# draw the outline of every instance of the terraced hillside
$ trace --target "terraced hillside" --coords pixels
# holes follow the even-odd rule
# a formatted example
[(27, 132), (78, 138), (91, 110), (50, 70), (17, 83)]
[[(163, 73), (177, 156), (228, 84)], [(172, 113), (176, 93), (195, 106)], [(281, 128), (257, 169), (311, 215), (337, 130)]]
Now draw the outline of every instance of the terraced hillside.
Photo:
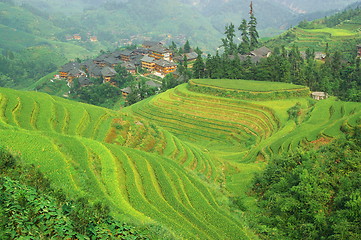
[(24, 92), (0, 88), (0, 144), (9, 148), (11, 152), (19, 154), (26, 163), (33, 164), (49, 178), (55, 188), (62, 188), (71, 197), (87, 196), (95, 202), (101, 201), (110, 206), (113, 215), (121, 220), (147, 224), (160, 225), (169, 230), (176, 238), (197, 239), (245, 239), (254, 237), (239, 220), (232, 216), (227, 208), (218, 203), (224, 196), (187, 169), (202, 172), (210, 178), (217, 178), (216, 161), (196, 146), (182, 141), (168, 132), (142, 119), (93, 106), (69, 101), (44, 94), (32, 92)]
[(324, 52), (327, 44), (328, 44), (329, 49), (343, 51), (341, 52), (355, 51), (356, 45), (361, 43), (361, 21), (360, 8), (356, 8), (341, 12), (327, 18), (317, 20), (310, 22), (305, 21), (300, 23), (298, 26), (291, 29), (282, 34), (278, 37), (267, 42), (266, 45), (272, 48), (276, 47), (280, 47), (283, 45), (287, 47), (291, 47), (295, 44), (301, 51), (305, 51), (308, 48), (312, 48), (316, 51)]
[[(234, 99), (228, 88), (221, 88), (223, 79), (214, 84), (211, 80), (206, 84), (208, 88), (217, 88), (218, 95), (227, 97), (221, 97), (201, 92), (208, 92), (203, 88), (198, 92), (199, 88), (194, 88), (192, 84), (205, 85), (206, 80), (195, 80), (190, 85), (184, 84), (155, 97), (134, 105), (128, 111), (149, 120), (173, 133), (180, 138), (203, 147), (203, 151), (208, 151), (222, 159), (232, 160), (244, 163), (267, 159), (275, 154), (294, 150), (302, 143), (310, 142), (322, 137), (329, 139), (343, 134), (340, 129), (343, 124), (349, 124), (354, 125), (359, 123), (361, 115), (361, 105), (357, 103), (349, 103), (337, 101), (331, 98), (323, 101), (315, 102), (309, 97), (290, 97), (286, 99), (264, 101), (262, 96), (253, 100), (244, 100)], [(297, 119), (290, 119), (287, 111), (298, 103), (300, 107)], [(239, 89), (244, 88), (244, 81), (239, 81)], [(290, 91), (296, 87), (290, 84), (290, 89), (284, 91)], [(266, 89), (268, 82), (263, 82)], [(229, 83), (224, 81), (225, 86)], [(213, 89), (209, 90), (213, 94)]]
[[(260, 170), (271, 156), (293, 151), (302, 144), (321, 144), (343, 134), (341, 129), (361, 123), (361, 103), (346, 103), (332, 98), (317, 102), (307, 97), (292, 96), (286, 99), (266, 99), (262, 97), (244, 100), (230, 97), (223, 97), (189, 90), (188, 84), (184, 84), (117, 112), (111, 110), (70, 101), (40, 93), (0, 89), (0, 143), (12, 152), (19, 154), (26, 163), (33, 164), (49, 178), (55, 188), (62, 188), (71, 197), (87, 196), (95, 201), (101, 201), (110, 206), (112, 214), (120, 220), (149, 225), (160, 225), (169, 231), (176, 239), (258, 239), (247, 226), (247, 221), (230, 210), (226, 199), (229, 195), (245, 197), (245, 193), (254, 173)], [(229, 93), (229, 88), (222, 88), (222, 79), (208, 85)], [(237, 87), (236, 79), (232, 89), (243, 89), (247, 83), (240, 81), (241, 86)], [(294, 85), (282, 86), (282, 91), (297, 89)], [(297, 109), (296, 116), (290, 118), (289, 109)], [(265, 88), (271, 88), (266, 81)], [(244, 204), (251, 204), (252, 199)]]

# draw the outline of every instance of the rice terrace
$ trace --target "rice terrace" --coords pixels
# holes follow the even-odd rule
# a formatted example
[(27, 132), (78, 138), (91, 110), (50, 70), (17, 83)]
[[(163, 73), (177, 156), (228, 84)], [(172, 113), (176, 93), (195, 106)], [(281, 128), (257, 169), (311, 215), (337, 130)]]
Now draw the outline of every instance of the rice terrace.
[[(329, 141), (344, 134), (341, 129), (359, 124), (361, 119), (361, 107), (359, 103), (338, 101), (333, 97), (320, 101), (313, 100), (307, 87), (283, 83), (234, 80), (200, 79), (183, 84), (118, 111), (70, 101), (42, 93), (19, 91), (0, 88), (0, 142), (12, 151), (18, 153), (26, 164), (33, 164), (50, 179), (56, 189), (63, 189), (69, 196), (76, 197), (86, 196), (95, 201), (100, 201), (110, 206), (111, 214), (117, 219), (134, 223), (162, 226), (174, 237), (182, 239), (257, 239), (256, 235), (251, 231), (240, 213), (234, 213), (227, 204), (227, 197), (241, 197), (251, 209), (255, 200), (245, 192), (251, 183), (252, 175), (264, 168), (270, 158), (286, 152), (295, 152), (299, 146), (321, 141)], [(291, 115), (289, 109), (296, 109), (296, 114)]]

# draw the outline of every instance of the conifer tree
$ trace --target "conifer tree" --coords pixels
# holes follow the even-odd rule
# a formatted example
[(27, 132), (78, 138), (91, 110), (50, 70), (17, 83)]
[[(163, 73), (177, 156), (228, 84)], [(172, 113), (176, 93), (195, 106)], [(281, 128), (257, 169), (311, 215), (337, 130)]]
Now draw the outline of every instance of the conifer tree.
[(253, 5), (251, 1), (250, 10), (250, 20), (248, 24), (249, 28), (249, 36), (250, 46), (250, 50), (254, 50), (258, 45), (258, 41), (259, 35), (256, 28), (257, 24), (257, 20), (255, 16), (254, 17)]
[(191, 49), (189, 41), (187, 40), (184, 46), (184, 53), (190, 53)]
[(233, 24), (234, 23), (231, 23), (225, 27), (225, 31), (224, 33), (226, 36), (226, 38), (221, 39), (222, 41), (222, 45), (220, 46), (224, 47), (224, 52), (228, 55), (229, 55), (233, 54), (236, 50), (236, 45), (233, 40), (236, 35), (235, 34), (235, 28)]
[(205, 66), (201, 55), (198, 55), (198, 56), (195, 63), (194, 64), (192, 69), (193, 71), (193, 77), (199, 79), (199, 78), (203, 78), (205, 75)]
[(239, 51), (241, 54), (245, 54), (249, 52), (250, 48), (250, 42), (249, 38), (248, 29), (247, 21), (244, 19), (243, 18), (241, 25), (237, 29), (241, 31), (241, 39), (242, 41), (239, 46)]

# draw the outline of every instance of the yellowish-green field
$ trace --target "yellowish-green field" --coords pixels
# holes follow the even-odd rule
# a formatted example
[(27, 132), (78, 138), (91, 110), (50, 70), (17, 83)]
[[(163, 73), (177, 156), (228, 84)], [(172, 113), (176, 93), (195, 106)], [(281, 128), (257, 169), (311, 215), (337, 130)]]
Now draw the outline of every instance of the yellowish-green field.
[(196, 82), (195, 83), (207, 85), (216, 87), (232, 89), (248, 91), (255, 92), (264, 92), (282, 90), (298, 89), (305, 88), (304, 86), (297, 85), (293, 84), (277, 82), (267, 82), (267, 84), (263, 81), (248, 80), (232, 79), (196, 79), (192, 81)]
[(316, 33), (328, 33), (330, 34), (334, 37), (343, 36), (353, 36), (358, 34), (357, 32), (345, 29), (329, 28), (322, 28), (320, 29), (304, 29), (305, 32)]
[[(332, 98), (316, 102), (307, 97), (296, 97), (288, 99), (243, 100), (192, 91), (184, 84), (119, 111), (111, 110), (71, 101), (41, 93), (20, 91), (0, 88), (0, 144), (21, 156), (25, 164), (33, 164), (50, 179), (55, 188), (62, 188), (72, 198), (85, 196), (94, 201), (101, 201), (110, 207), (112, 214), (120, 220), (140, 224), (161, 226), (177, 239), (256, 239), (241, 211), (231, 212), (228, 197), (241, 197), (248, 208), (255, 208), (254, 199), (246, 194), (252, 181), (253, 175), (263, 169), (269, 159), (279, 154), (293, 152), (300, 146), (333, 139), (342, 135), (341, 126), (361, 124), (361, 104), (338, 101)], [(297, 119), (289, 119), (287, 110), (299, 103), (301, 107)], [(227, 81), (212, 82), (221, 91), (228, 91)], [(263, 82), (265, 89), (275, 88)], [(253, 82), (243, 82), (250, 87)]]

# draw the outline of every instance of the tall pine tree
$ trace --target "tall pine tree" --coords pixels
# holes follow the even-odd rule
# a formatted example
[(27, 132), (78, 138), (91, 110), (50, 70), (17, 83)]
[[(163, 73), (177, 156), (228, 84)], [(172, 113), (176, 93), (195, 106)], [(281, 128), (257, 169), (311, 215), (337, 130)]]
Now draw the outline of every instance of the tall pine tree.
[(226, 38), (221, 39), (222, 41), (222, 45), (220, 46), (224, 47), (224, 51), (227, 55), (231, 55), (236, 52), (237, 47), (233, 40), (236, 35), (235, 34), (235, 26), (232, 24), (234, 23), (231, 23), (225, 27), (225, 31), (224, 33), (226, 36)]
[(243, 19), (241, 24), (238, 28), (241, 32), (241, 42), (239, 46), (239, 51), (241, 54), (245, 54), (249, 52), (250, 48), (250, 43), (248, 31), (248, 25), (246, 20), (244, 19)]
[(257, 24), (257, 20), (255, 16), (254, 17), (253, 4), (251, 1), (250, 8), (250, 20), (248, 24), (249, 28), (249, 34), (250, 46), (250, 50), (254, 50), (258, 45), (258, 41), (259, 35), (256, 28)]

